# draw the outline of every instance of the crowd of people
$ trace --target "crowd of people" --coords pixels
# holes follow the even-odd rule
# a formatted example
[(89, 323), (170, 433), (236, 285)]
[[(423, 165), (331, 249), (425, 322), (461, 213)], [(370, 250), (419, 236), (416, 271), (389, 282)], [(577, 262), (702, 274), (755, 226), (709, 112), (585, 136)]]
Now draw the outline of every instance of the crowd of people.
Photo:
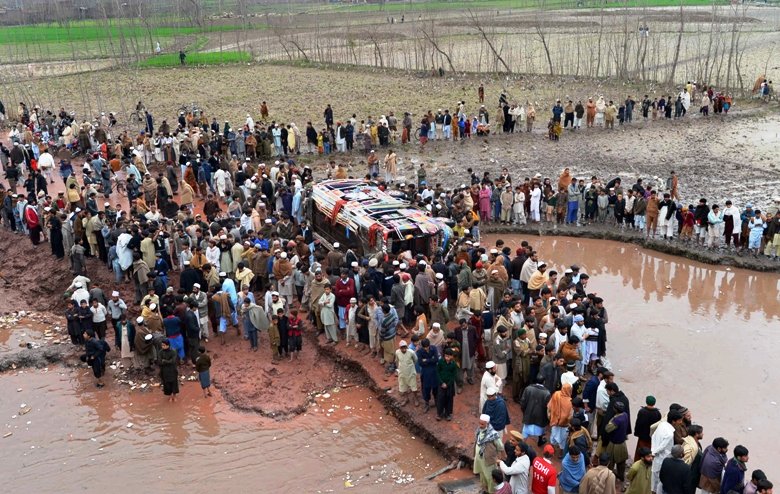
[[(701, 198), (697, 207), (681, 207), (676, 173), (665, 183), (637, 183), (624, 189), (620, 179), (582, 181), (563, 170), (556, 183), (538, 174), (519, 183), (504, 169), (499, 177), (470, 173), (470, 182), (449, 190), (430, 182), (421, 164), (414, 184), (396, 183), (391, 168), (394, 152), (388, 147), (383, 181), (376, 152), (368, 150), (366, 179), (436, 216), (452, 219), (451, 248), (426, 255), (409, 252), (365, 254), (360, 244), (322, 246), (308, 221), (314, 177), (310, 167), (299, 167), (292, 155), (300, 143), (294, 126), (275, 126), (265, 145), (236, 138), (232, 128), (181, 114), (174, 129), (153, 129), (151, 114), (145, 113), (147, 132), (111, 139), (112, 120), (103, 114), (96, 123), (73, 126), (68, 113), (33, 110), (14, 127), (8, 152), (0, 150), (9, 188), (3, 191), (3, 226), (29, 236), (34, 245), (47, 240), (55, 257), (68, 260), (75, 279), (66, 292), (68, 331), (102, 388), (111, 326), (114, 345), (126, 365), (150, 372), (157, 365), (165, 395), (176, 400), (181, 366), (191, 365), (199, 374), (204, 396), (210, 396), (208, 340), (244, 339), (248, 352), (258, 352), (260, 339), (269, 343), (267, 358), (277, 366), (301, 356), (304, 328), (312, 328), (326, 344), (356, 346), (397, 379), (402, 406), (422, 404), (426, 413), (435, 408), (436, 420), (453, 421), (453, 403), (465, 388), (478, 385), (480, 398), (473, 467), (486, 491), (519, 494), (553, 494), (557, 484), (564, 493), (610, 494), (628, 482), (630, 494), (693, 494), (697, 488), (712, 494), (771, 494), (772, 484), (758, 470), (747, 480), (748, 449), (737, 445), (727, 460), (728, 442), (719, 437), (703, 449), (701, 426), (693, 423), (690, 409), (673, 403), (664, 417), (650, 395), (632, 427), (628, 399), (615, 382), (606, 356), (608, 315), (604, 300), (589, 289), (589, 276), (575, 264), (557, 273), (527, 241), (514, 251), (499, 240), (493, 247), (481, 243), (480, 224), (495, 222), (510, 224), (547, 221), (564, 223), (603, 222), (644, 230), (648, 236), (679, 237), (714, 246), (720, 237), (752, 250), (780, 248), (780, 210), (761, 212), (746, 206), (742, 212), (727, 201), (725, 211)], [(521, 430), (512, 429), (506, 400), (518, 401), (523, 412)], [(51, 195), (55, 154), (60, 157), (60, 170), (65, 190)], [(88, 268), (113, 272), (113, 286), (104, 291)], [(350, 169), (331, 160), (326, 175), (346, 179)], [(633, 433), (639, 441), (628, 473), (627, 437)], [(75, 148), (85, 159), (80, 175), (74, 172), (69, 155)], [(337, 128), (330, 106), (325, 112), (326, 129)], [(129, 202), (117, 201), (116, 184), (122, 183)], [(123, 300), (120, 290), (133, 285), (133, 302)], [(527, 438), (535, 437), (543, 452), (537, 458)], [(24, 178), (25, 193), (17, 194), (18, 178)], [(258, 128), (248, 115), (244, 130)], [(260, 159), (278, 157), (271, 167)], [(337, 138), (336, 149), (348, 151)]]

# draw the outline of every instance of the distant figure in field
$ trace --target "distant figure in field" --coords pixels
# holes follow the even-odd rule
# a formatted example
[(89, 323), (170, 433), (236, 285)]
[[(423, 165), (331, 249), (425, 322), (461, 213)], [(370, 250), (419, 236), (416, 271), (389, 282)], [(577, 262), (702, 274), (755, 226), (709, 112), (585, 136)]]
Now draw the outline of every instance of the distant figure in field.
[(185, 65), (186, 54), (185, 53), (183, 50), (180, 50), (179, 53), (180, 64), (183, 65)]

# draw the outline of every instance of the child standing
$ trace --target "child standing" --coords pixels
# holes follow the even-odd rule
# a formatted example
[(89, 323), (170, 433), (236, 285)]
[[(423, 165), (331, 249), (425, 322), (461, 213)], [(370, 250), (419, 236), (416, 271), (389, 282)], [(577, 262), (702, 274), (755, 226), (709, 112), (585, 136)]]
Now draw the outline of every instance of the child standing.
[(210, 389), (210, 374), (211, 360), (209, 355), (207, 355), (205, 347), (199, 347), (199, 354), (195, 362), (195, 366), (196, 370), (199, 374), (199, 380), (204, 394), (204, 398), (212, 396)]
[(271, 319), (271, 323), (269, 327), (269, 335), (270, 345), (272, 356), (272, 364), (276, 364), (280, 359), (279, 344), (280, 344), (279, 327), (279, 317), (276, 315), (272, 315)]
[(302, 339), (301, 320), (298, 316), (298, 311), (294, 309), (290, 311), (290, 315), (288, 318), (288, 351), (291, 361), (295, 358), (300, 358), (299, 355), (302, 349)]
[(357, 299), (353, 297), (350, 299), (349, 304), (346, 308), (347, 319), (346, 338), (346, 346), (349, 347), (350, 345), (350, 341), (354, 340), (356, 344), (358, 340), (357, 335), (357, 323), (356, 319), (357, 311)]

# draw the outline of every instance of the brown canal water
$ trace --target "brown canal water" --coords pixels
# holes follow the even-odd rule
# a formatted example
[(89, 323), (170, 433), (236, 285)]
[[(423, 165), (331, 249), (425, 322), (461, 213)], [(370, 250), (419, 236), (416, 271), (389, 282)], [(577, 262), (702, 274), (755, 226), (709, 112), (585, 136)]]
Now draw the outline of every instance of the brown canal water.
[(364, 387), (337, 390), (318, 398), (310, 413), (282, 423), (233, 411), (218, 395), (204, 400), (197, 382), (185, 382), (179, 400), (173, 404), (166, 402), (159, 388), (146, 392), (132, 391), (110, 382), (103, 391), (96, 390), (88, 371), (53, 368), (46, 370), (28, 370), (0, 375), (0, 476), (14, 483), (21, 492), (113, 492), (117, 493), (162, 492), (353, 492), (437, 492), (435, 485), (422, 479), (447, 463), (436, 451), (409, 433)]
[(539, 258), (560, 273), (571, 264), (577, 264), (591, 276), (587, 291), (603, 296), (609, 315), (607, 353), (616, 374), (615, 381), (630, 398), (632, 414), (643, 404), (646, 395), (655, 395), (659, 409), (665, 413), (671, 403), (679, 403), (691, 409), (694, 422), (704, 426), (704, 446), (720, 435), (730, 441), (730, 449), (740, 443), (750, 450), (748, 469), (763, 468), (767, 472), (775, 471), (776, 438), (780, 430), (780, 383), (774, 339), (780, 334), (780, 277), (775, 273), (761, 273), (727, 267), (708, 265), (658, 253), (629, 244), (601, 240), (500, 235), (483, 236), (483, 245), (491, 246), (501, 237), (514, 252), (523, 239), (529, 242), (539, 251)]

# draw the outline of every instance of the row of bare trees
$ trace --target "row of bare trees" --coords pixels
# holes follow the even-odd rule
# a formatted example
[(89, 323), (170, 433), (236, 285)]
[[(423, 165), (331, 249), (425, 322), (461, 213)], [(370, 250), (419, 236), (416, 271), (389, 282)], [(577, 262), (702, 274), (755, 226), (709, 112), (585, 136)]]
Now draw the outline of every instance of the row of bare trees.
[(324, 64), (346, 64), (413, 71), (433, 71), (441, 68), (449, 72), (494, 72), (512, 74), (545, 74), (553, 76), (579, 76), (628, 80), (656, 81), (671, 84), (684, 80), (704, 81), (733, 90), (742, 88), (752, 73), (745, 73), (742, 67), (746, 50), (759, 42), (760, 36), (748, 29), (752, 25), (747, 6), (741, 4), (728, 6), (714, 5), (708, 10), (679, 9), (662, 11), (649, 9), (596, 10), (574, 22), (556, 18), (540, 0), (540, 7), (536, 12), (505, 18), (492, 12), (468, 10), (455, 18), (418, 20), (410, 28), (400, 29), (398, 25), (374, 24), (341, 25), (338, 29), (321, 27), (319, 23), (310, 28), (277, 25), (267, 39), (261, 40), (253, 51), (260, 60), (282, 60)]

